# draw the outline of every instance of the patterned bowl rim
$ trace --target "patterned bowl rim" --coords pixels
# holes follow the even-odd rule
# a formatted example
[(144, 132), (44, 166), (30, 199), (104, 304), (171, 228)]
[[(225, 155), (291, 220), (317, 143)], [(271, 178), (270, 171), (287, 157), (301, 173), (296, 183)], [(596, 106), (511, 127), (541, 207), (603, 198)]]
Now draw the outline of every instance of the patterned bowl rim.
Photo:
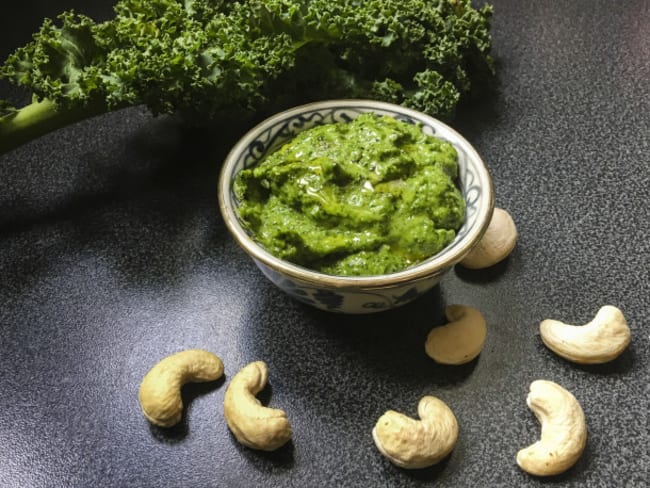
[[(415, 110), (391, 103), (358, 99), (342, 99), (316, 102), (300, 105), (278, 113), (266, 119), (248, 131), (235, 145), (226, 157), (219, 176), (218, 191), (219, 207), (226, 226), (238, 243), (252, 258), (289, 277), (316, 286), (325, 286), (338, 289), (351, 289), (396, 286), (404, 283), (423, 280), (439, 274), (458, 263), (482, 237), (486, 230), (491, 218), (494, 206), (494, 195), (492, 179), (486, 166), (479, 154), (465, 138), (449, 126), (437, 119)], [(261, 134), (282, 121), (297, 117), (304, 113), (337, 108), (386, 111), (398, 114), (423, 122), (436, 129), (436, 135), (442, 132), (443, 138), (451, 141), (455, 146), (463, 149), (476, 174), (482, 193), (481, 202), (478, 206), (474, 222), (460, 240), (455, 241), (437, 254), (413, 266), (401, 271), (385, 275), (357, 276), (348, 277), (325, 274), (277, 258), (253, 240), (242, 226), (236, 213), (236, 205), (231, 187), (235, 167), (241, 156)]]

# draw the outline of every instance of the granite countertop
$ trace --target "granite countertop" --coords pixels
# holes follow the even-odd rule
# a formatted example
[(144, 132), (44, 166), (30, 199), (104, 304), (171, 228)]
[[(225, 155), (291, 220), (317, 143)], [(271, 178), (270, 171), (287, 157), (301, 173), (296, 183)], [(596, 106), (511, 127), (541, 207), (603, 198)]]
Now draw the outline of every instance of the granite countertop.
[[(650, 4), (646, 1), (575, 0), (571, 2), (494, 0), (493, 53), (498, 65), (499, 87), (494, 95), (461, 112), (453, 124), (480, 152), (493, 174), (497, 205), (511, 211), (521, 236), (514, 253), (503, 264), (479, 273), (453, 269), (431, 293), (398, 310), (364, 316), (334, 315), (297, 303), (270, 284), (229, 235), (218, 212), (215, 194), (219, 164), (237, 132), (233, 129), (206, 136), (187, 131), (172, 117), (155, 118), (139, 107), (92, 119), (47, 135), (0, 158), (0, 487), (418, 487), (544, 486), (548, 483), (523, 473), (515, 463), (516, 452), (537, 439), (540, 427), (525, 401), (530, 382), (542, 378), (558, 382), (580, 399), (590, 432), (585, 453), (575, 466), (549, 484), (570, 487), (650, 487), (649, 367), (650, 215), (647, 208), (650, 170)], [(427, 394), (438, 396), (453, 408), (462, 430), (452, 456), (431, 469), (407, 471), (394, 467), (375, 449), (370, 430), (387, 408), (415, 416), (418, 399)], [(174, 351), (198, 347), (213, 351), (223, 359), (227, 375), (221, 382), (184, 389), (187, 411), (180, 425), (167, 431), (151, 427), (138, 409), (137, 392), (142, 377), (155, 362)], [(286, 411), (294, 431), (292, 442), (274, 453), (259, 453), (238, 445), (221, 415), (227, 381), (250, 360), (267, 361), (271, 374), (262, 401)], [(545, 317), (586, 324), (604, 304), (616, 305), (625, 313), (634, 337), (630, 346), (617, 360), (601, 366), (576, 366), (557, 357), (542, 345), (537, 328)], [(422, 351), (427, 332), (442, 321), (444, 306), (451, 303), (471, 304), (484, 312), (489, 330), (484, 350), (477, 360), (463, 367), (436, 366)], [(0, 17), (1, 57), (28, 40), (43, 18), (71, 7), (97, 17), (110, 15), (111, 2), (24, 0)], [(1, 84), (0, 97), (17, 94)]]

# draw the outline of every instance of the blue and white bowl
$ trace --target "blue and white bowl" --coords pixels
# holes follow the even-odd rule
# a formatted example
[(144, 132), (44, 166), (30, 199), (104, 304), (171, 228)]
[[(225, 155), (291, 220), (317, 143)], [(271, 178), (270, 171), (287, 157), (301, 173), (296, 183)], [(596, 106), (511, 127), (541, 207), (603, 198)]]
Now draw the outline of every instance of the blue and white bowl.
[[(221, 171), (218, 192), (220, 209), (227, 227), (239, 244), (252, 258), (264, 275), (282, 290), (298, 300), (323, 310), (346, 313), (364, 313), (377, 312), (401, 306), (419, 297), (438, 283), (443, 275), (464, 257), (480, 239), (488, 226), (494, 206), (492, 180), (484, 163), (474, 148), (457, 132), (445, 124), (425, 114), (393, 104), (366, 100), (332, 100), (303, 105), (280, 113), (267, 119), (252, 129), (235, 145), (226, 158)], [(466, 220), (453, 241), (439, 253), (403, 271), (384, 275), (353, 277), (334, 276), (318, 272), (275, 257), (252, 239), (240, 222), (237, 211), (238, 202), (233, 191), (233, 181), (240, 170), (256, 165), (264, 156), (278, 148), (300, 132), (318, 125), (351, 120), (365, 112), (388, 115), (400, 120), (421, 125), (425, 132), (452, 143), (458, 152), (459, 183), (466, 202)]]

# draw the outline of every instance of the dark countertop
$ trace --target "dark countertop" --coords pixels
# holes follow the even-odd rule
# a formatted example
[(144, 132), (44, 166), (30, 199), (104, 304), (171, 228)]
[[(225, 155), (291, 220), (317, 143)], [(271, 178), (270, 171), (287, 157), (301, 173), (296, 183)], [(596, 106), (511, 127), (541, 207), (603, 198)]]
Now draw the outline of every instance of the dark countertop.
[[(542, 486), (548, 483), (524, 474), (515, 463), (516, 452), (538, 438), (539, 425), (524, 401), (531, 381), (545, 377), (572, 391), (584, 408), (590, 434), (580, 462), (549, 485), (596, 487), (650, 487), (649, 367), (650, 217), (647, 207), (650, 178), (650, 3), (644, 1), (575, 0), (571, 2), (495, 0), (493, 35), (500, 85), (495, 96), (461, 113), (453, 124), (473, 143), (489, 165), (494, 179), (497, 205), (509, 209), (518, 225), (521, 240), (508, 261), (484, 273), (453, 269), (431, 293), (399, 310), (366, 316), (335, 316), (297, 303), (269, 284), (227, 233), (218, 211), (215, 196), (218, 167), (233, 134), (215, 133), (216, 145), (186, 131), (171, 117), (152, 118), (144, 109), (131, 109), (89, 120), (39, 139), (0, 158), (0, 487), (259, 487)], [(409, 472), (394, 467), (375, 449), (370, 430), (387, 408), (415, 415), (418, 400), (425, 394), (437, 395), (453, 408), (462, 429), (453, 455), (435, 468)], [(168, 431), (150, 427), (138, 408), (137, 389), (145, 371), (167, 354), (196, 346), (216, 352), (225, 362), (226, 380), (183, 390), (188, 409), (181, 425)], [(256, 452), (238, 446), (221, 416), (226, 382), (245, 364), (259, 358), (270, 364), (270, 384), (261, 397), (265, 403), (285, 410), (293, 426), (293, 442), (273, 454)], [(632, 346), (614, 362), (600, 366), (575, 366), (555, 356), (541, 344), (537, 326), (545, 317), (585, 324), (604, 303), (623, 309), (633, 333)], [(424, 356), (423, 342), (429, 329), (442, 321), (442, 308), (452, 302), (479, 307), (488, 321), (489, 333), (482, 355), (465, 367), (440, 367)], [(46, 1), (25, 0), (0, 18), (0, 46), (3, 55), (27, 40), (43, 19), (71, 6), (98, 17), (110, 13), (110, 2)]]

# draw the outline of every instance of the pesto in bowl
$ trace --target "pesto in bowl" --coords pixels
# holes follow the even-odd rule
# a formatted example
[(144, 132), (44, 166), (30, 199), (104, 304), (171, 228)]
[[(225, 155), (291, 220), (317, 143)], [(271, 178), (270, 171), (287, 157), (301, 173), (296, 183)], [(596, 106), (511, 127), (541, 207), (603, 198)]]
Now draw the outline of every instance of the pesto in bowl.
[[(315, 102), (279, 112), (250, 129), (231, 149), (221, 167), (218, 189), (219, 208), (226, 228), (267, 279), (294, 299), (322, 310), (350, 314), (373, 313), (405, 305), (423, 295), (439, 283), (443, 276), (477, 244), (488, 226), (494, 206), (492, 181), (488, 169), (475, 149), (458, 132), (435, 118), (403, 106), (371, 100), (355, 100), (346, 99)], [(252, 232), (252, 226), (259, 226), (253, 210), (245, 221), (240, 209), (246, 202), (263, 201), (270, 193), (271, 181), (244, 175), (248, 171), (260, 167), (265, 159), (304, 132), (326, 124), (349, 123), (367, 113), (389, 117), (453, 146), (453, 152), (445, 143), (439, 146), (440, 165), (458, 187), (463, 200), (464, 218), (452, 241), (438, 252), (399, 271), (374, 274), (348, 276), (321, 271), (277, 256), (259, 242)], [(367, 178), (373, 188), (384, 183), (373, 183), (378, 176), (371, 173), (390, 174), (390, 165), (379, 169), (377, 160), (365, 169), (373, 179)], [(323, 193), (304, 206), (318, 213), (328, 200)], [(416, 245), (403, 244), (387, 254), (411, 254), (411, 247), (428, 248), (424, 240)], [(350, 180), (351, 165), (343, 170), (331, 168), (325, 162), (322, 166), (345, 181)], [(401, 178), (387, 178), (385, 192), (400, 193)], [(426, 207), (428, 197), (422, 188), (411, 193), (412, 200)], [(356, 190), (345, 205), (335, 205), (340, 213), (357, 199), (371, 197)], [(344, 232), (331, 231), (326, 234), (331, 241), (327, 246), (332, 247)], [(296, 196), (300, 201), (309, 190), (311, 183), (304, 182)], [(406, 234), (397, 219), (392, 235)], [(453, 177), (452, 161), (457, 160), (457, 177)], [(372, 214), (376, 208), (369, 205), (365, 206)], [(415, 230), (411, 241), (419, 241)], [(291, 252), (291, 246), (286, 245), (285, 252)], [(295, 229), (285, 227), (290, 234)], [(247, 177), (258, 181), (246, 182)], [(399, 171), (407, 172), (398, 164)]]
[(379, 275), (401, 271), (439, 252), (453, 241), (465, 218), (465, 200), (458, 185), (458, 155), (452, 143), (423, 132), (420, 125), (369, 112), (350, 120), (320, 125), (301, 132), (255, 165), (237, 172), (233, 189), (239, 203), (238, 216), (253, 239), (277, 257), (322, 273), (341, 276), (358, 276)]

